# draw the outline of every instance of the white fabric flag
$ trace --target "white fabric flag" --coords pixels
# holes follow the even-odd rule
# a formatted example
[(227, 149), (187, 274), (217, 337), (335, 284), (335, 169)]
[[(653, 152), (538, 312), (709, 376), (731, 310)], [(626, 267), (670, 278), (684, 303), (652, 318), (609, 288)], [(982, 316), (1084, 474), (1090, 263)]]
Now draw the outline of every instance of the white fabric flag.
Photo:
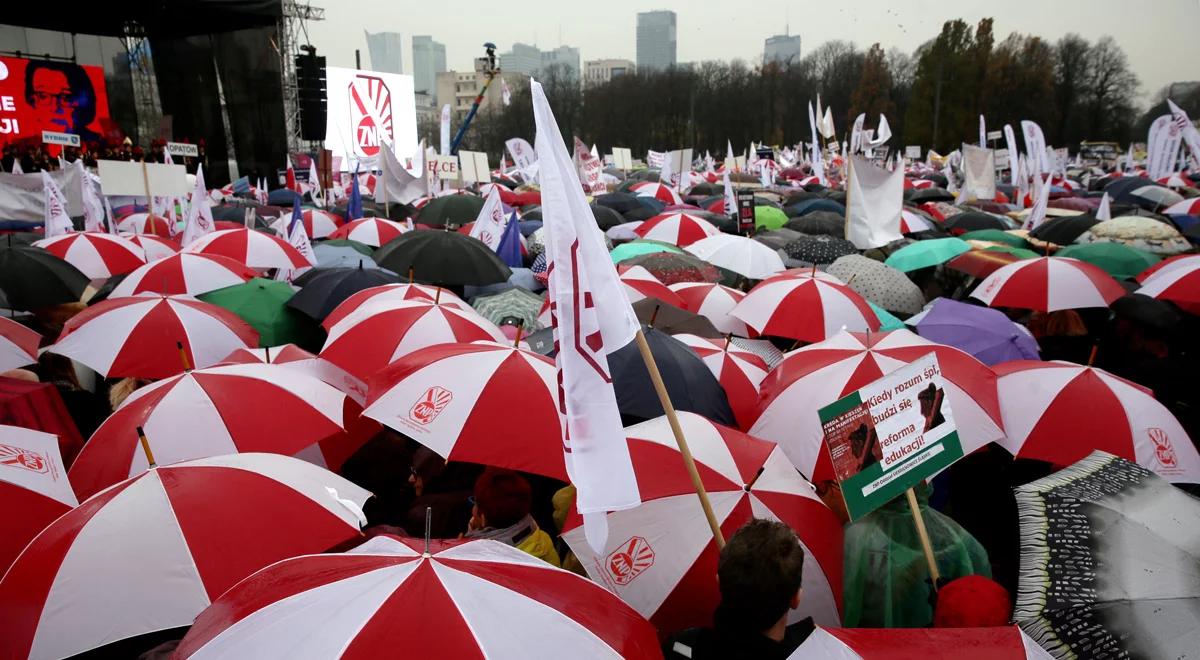
[(978, 200), (991, 201), (995, 196), (996, 191), (995, 180), (994, 152), (989, 149), (963, 143), (962, 148), (962, 158), (964, 179), (959, 198), (963, 201)]
[(1032, 121), (1022, 119), (1021, 124), (1027, 151), (1029, 158), (1028, 164), (1031, 174), (1050, 174), (1050, 162), (1046, 154), (1046, 144), (1043, 132), (1039, 125)]
[(981, 148), (986, 148), (987, 144), (986, 137), (986, 128), (984, 115), (980, 113), (979, 120), (979, 142), (978, 146)]
[(23, 169), (20, 163), (20, 158), (14, 157), (14, 160), (11, 171), (12, 174), (24, 174)]
[(506, 141), (506, 147), (513, 159), (514, 166), (523, 173), (529, 170), (537, 161), (537, 154), (533, 147), (525, 140), (521, 138), (513, 138)]
[(1045, 220), (1051, 186), (1049, 181), (1044, 181), (1040, 174), (1035, 174), (1033, 178), (1035, 201), (1033, 206), (1023, 225), (1023, 229), (1031, 231), (1039, 226)]
[[(13, 426), (0, 426), (0, 444), (4, 449), (4, 456), (0, 463), (0, 482), (10, 483), (71, 507), (78, 506), (78, 500), (68, 479), (68, 473), (61, 456), (57, 435)], [(13, 511), (13, 515), (19, 515), (18, 511)]]
[(499, 247), (507, 224), (497, 186), (492, 186), (478, 215), (475, 220), (469, 235), (481, 241), (494, 251)]
[(880, 147), (888, 141), (892, 136), (892, 132), (889, 124), (885, 116), (881, 114), (877, 129), (869, 141), (869, 147), (872, 149)]
[(1110, 220), (1111, 218), (1110, 197), (1106, 191), (1103, 195), (1101, 202), (1096, 213), (1095, 218), (1100, 221)]
[(428, 194), (428, 179), (424, 176), (415, 176), (403, 167), (395, 157), (391, 145), (385, 143), (380, 152), (380, 173), (377, 178), (375, 194), (376, 202), (385, 204), (396, 203), (402, 203), (406, 204)]
[(738, 170), (737, 163), (737, 157), (732, 148), (731, 141), (727, 139), (726, 165), (726, 169), (730, 168), (729, 167), (729, 163), (733, 163), (733, 168), (736, 172)]
[(1018, 197), (1016, 201), (1017, 205), (1023, 207), (1025, 206), (1025, 198), (1030, 194), (1029, 180), (1030, 180), (1028, 160), (1024, 154), (1020, 154), (1017, 159), (1016, 167), (1017, 175), (1017, 187)]
[(206, 190), (202, 168), (199, 164), (197, 167), (195, 188), (193, 192), (180, 243), (185, 247), (197, 239), (210, 233), (215, 230), (215, 226)]
[(738, 207), (735, 193), (731, 182), (729, 170), (724, 170), (723, 177), (724, 209), (726, 215), (735, 217), (738, 212)]
[(92, 176), (84, 168), (81, 160), (76, 160), (73, 165), (78, 173), (84, 212), (84, 231), (105, 232), (104, 221), (104, 208), (97, 189), (97, 184), (92, 180)]
[(865, 120), (865, 113), (860, 113), (856, 118), (852, 126), (849, 148), (847, 156), (856, 154), (863, 148), (863, 127)]
[(832, 113), (830, 107), (826, 107), (821, 122), (821, 134), (827, 139), (833, 138), (835, 135), (835, 128)]
[(1018, 150), (1013, 129), (1009, 123), (1004, 126), (1004, 132), (1008, 153), (1008, 158), (1010, 173), (1010, 185), (1017, 185), (1019, 151)]
[(105, 210), (106, 222), (108, 233), (115, 235), (119, 233), (117, 227), (117, 221), (112, 209), (111, 204), (107, 196), (103, 196), (103, 201)]
[(1175, 124), (1181, 128), (1183, 141), (1187, 146), (1190, 156), (1191, 168), (1200, 170), (1200, 131), (1192, 123), (1186, 112), (1171, 100), (1167, 99), (1168, 105), (1173, 117)]
[[(774, 185), (774, 168), (769, 166), (763, 166), (759, 168), (760, 176), (760, 185), (765, 188), (768, 188)], [(765, 162), (769, 163), (772, 161), (767, 161)]]
[(549, 294), (557, 354), (562, 411), (565, 423), (564, 446), (565, 460), (571, 479), (577, 490), (576, 506), (584, 518), (585, 534), (591, 547), (599, 552), (607, 539), (606, 512), (637, 507), (641, 500), (612, 384), (607, 355), (632, 342), (639, 327), (584, 195), (573, 164), (541, 85), (530, 80), (537, 137), (546, 251), (549, 268)]
[(903, 238), (900, 228), (903, 194), (904, 173), (900, 167), (893, 172), (877, 166), (864, 157), (853, 155), (848, 160), (848, 170), (846, 182), (846, 237), (859, 249), (868, 249), (882, 246)]
[(502, 101), (504, 106), (508, 106), (511, 105), (511, 92), (509, 88), (505, 79), (501, 75), (500, 81), (501, 85)]
[(440, 151), (441, 155), (450, 155), (450, 127), (451, 109), (449, 103), (442, 106), (440, 121)]
[(1157, 179), (1170, 175), (1174, 167), (1176, 155), (1179, 149), (1182, 139), (1182, 131), (1174, 124), (1172, 115), (1168, 114), (1156, 118), (1148, 130), (1146, 169), (1150, 178)]
[[(309, 180), (308, 184), (311, 198), (316, 205), (323, 208), (325, 206), (324, 201), (323, 190), (321, 186), (319, 176), (315, 164), (315, 159), (310, 159)], [(394, 154), (391, 156), (394, 158)]]
[(814, 175), (818, 177), (818, 182), (824, 186), (828, 186), (828, 180), (825, 173), (822, 150), (815, 142), (812, 146), (812, 164)]
[(44, 191), (44, 229), (46, 238), (70, 233), (74, 231), (74, 227), (66, 209), (67, 203), (63, 194), (49, 174), (43, 170), (41, 174)]

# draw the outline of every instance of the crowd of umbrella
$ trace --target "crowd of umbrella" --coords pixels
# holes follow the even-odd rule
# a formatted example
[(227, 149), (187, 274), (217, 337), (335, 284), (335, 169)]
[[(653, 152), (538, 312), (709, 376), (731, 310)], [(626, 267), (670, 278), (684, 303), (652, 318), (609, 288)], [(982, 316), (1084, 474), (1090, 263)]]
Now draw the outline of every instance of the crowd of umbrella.
[[(387, 209), (367, 201), (365, 218), (345, 218), (345, 207), (302, 211), (317, 263), (292, 282), (270, 279), (276, 270), (306, 270), (313, 264), (263, 223), (244, 226), (247, 206), (261, 219), (287, 214), (294, 192), (272, 190), (268, 206), (230, 196), (213, 208), (218, 230), (182, 247), (167, 220), (125, 208), (119, 234), (9, 235), (0, 250), (0, 304), (15, 311), (86, 301), (57, 336), (44, 338), (10, 319), (0, 318), (0, 370), (35, 363), (40, 345), (108, 377), (150, 380), (121, 404), (80, 449), (17, 426), (0, 428), (0, 446), (41, 447), (66, 478), (44, 491), (0, 470), (0, 499), (9, 513), (0, 524), (0, 656), (61, 658), (146, 633), (191, 626), (178, 657), (376, 657), (387, 647), (426, 657), (655, 657), (658, 633), (705, 623), (716, 603), (715, 546), (635, 346), (609, 356), (619, 408), (633, 423), (626, 433), (644, 505), (608, 516), (610, 547), (596, 553), (573, 514), (561, 533), (595, 582), (555, 569), (500, 543), (377, 537), (345, 553), (325, 552), (358, 540), (369, 493), (335, 474), (343, 461), (384, 425), (413, 438), (448, 460), (501, 466), (566, 481), (549, 311), (543, 294), (547, 266), (538, 191), (496, 171), (493, 183)], [(902, 241), (863, 253), (845, 238), (845, 193), (782, 173), (775, 187), (755, 189), (755, 233), (744, 236), (727, 214), (717, 173), (682, 194), (642, 169), (593, 198), (591, 208), (666, 382), (725, 536), (754, 516), (783, 520), (797, 532), (807, 554), (801, 615), (823, 625), (795, 657), (877, 657), (888, 648), (961, 643), (1023, 657), (1068, 656), (1077, 615), (1121, 631), (1119, 611), (1156, 598), (1195, 600), (1196, 503), (1165, 482), (1200, 482), (1200, 457), (1177, 419), (1145, 388), (1089, 365), (1040, 361), (1037, 341), (997, 307), (1042, 312), (1127, 305), (1139, 313), (1200, 312), (1200, 255), (1189, 254), (1200, 229), (1200, 202), (1138, 175), (1096, 178), (1113, 202), (1113, 220), (1096, 219), (1097, 194), (1070, 180), (1052, 189), (1049, 219), (1031, 232), (1018, 229), (1024, 209), (1002, 185), (996, 200), (957, 207), (936, 173), (908, 177)], [(809, 485), (834, 478), (816, 409), (930, 352), (938, 356), (965, 452), (996, 443), (1013, 454), (1069, 468), (1021, 490), (1022, 515), (1041, 516), (1048, 531), (1025, 539), (1026, 552), (1041, 559), (1023, 575), (1014, 628), (921, 632), (841, 629), (842, 524)], [(1094, 566), (1079, 547), (1067, 558), (1048, 549), (1054, 524), (1078, 524), (1082, 506), (1105, 511), (1111, 543), (1136, 547), (1147, 568), (1134, 589), (1075, 572), (1051, 585), (1054, 566)], [(522, 233), (522, 263), (509, 265), (468, 232), (493, 188)], [(615, 580), (603, 568), (631, 538), (643, 537), (656, 556), (624, 558), (658, 578)], [(1194, 613), (1145, 643), (1160, 651), (1200, 645)], [(927, 302), (921, 278), (951, 281), (975, 303), (942, 297)], [(1165, 501), (1172, 517), (1127, 503), (1136, 497)], [(527, 649), (513, 629), (539, 631)]]

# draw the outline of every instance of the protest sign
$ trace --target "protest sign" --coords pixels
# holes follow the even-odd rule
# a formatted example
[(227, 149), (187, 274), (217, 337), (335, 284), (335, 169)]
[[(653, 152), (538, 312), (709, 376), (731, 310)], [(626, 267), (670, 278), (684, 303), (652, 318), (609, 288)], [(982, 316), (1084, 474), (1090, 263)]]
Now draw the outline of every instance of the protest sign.
[(63, 146), (80, 147), (81, 143), (80, 136), (76, 134), (70, 133), (48, 131), (42, 130), (42, 142), (46, 144)]
[(103, 194), (110, 195), (150, 196), (151, 189), (155, 195), (181, 197), (186, 196), (190, 191), (186, 176), (186, 171), (183, 165), (149, 163), (106, 160), (101, 160), (97, 163)]
[(487, 183), (491, 181), (491, 173), (487, 158), (487, 154), (483, 152), (461, 151), (458, 154), (460, 162), (460, 169), (463, 181), (467, 183)]
[(910, 145), (905, 147), (905, 157), (910, 159), (917, 160), (921, 159), (921, 147), (918, 145)]
[(631, 150), (627, 148), (614, 147), (612, 154), (615, 167), (622, 170), (629, 170), (633, 169), (633, 164)]
[(166, 151), (173, 156), (192, 157), (200, 157), (197, 144), (174, 142), (166, 142)]
[(452, 156), (434, 155), (427, 158), (426, 163), (427, 171), (438, 179), (445, 180), (457, 180), (459, 176), (458, 165), (458, 156)]
[(818, 410), (826, 445), (851, 520), (859, 519), (960, 458), (963, 454), (952, 412), (945, 396), (945, 383), (935, 354), (931, 353)]

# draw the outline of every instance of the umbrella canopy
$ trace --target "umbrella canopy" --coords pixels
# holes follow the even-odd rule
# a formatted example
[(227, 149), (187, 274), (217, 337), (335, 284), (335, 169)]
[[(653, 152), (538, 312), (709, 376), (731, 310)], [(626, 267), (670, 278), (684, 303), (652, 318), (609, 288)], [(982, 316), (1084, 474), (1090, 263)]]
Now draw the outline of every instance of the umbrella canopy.
[(1182, 426), (1148, 389), (1099, 369), (1065, 362), (1014, 361), (996, 366), (1001, 409), (1007, 434), (999, 443), (1016, 456), (1044, 460), (1059, 466), (1069, 465), (1096, 450), (1102, 450), (1138, 463), (1171, 481), (1200, 483), (1200, 456)]
[[(616, 225), (608, 229), (605, 233), (606, 238), (612, 241), (631, 241), (639, 239), (640, 237), (636, 230), (647, 221), (633, 221)], [(530, 245), (531, 249), (535, 254), (544, 252), (544, 231), (538, 230), (530, 239), (536, 238), (536, 246)], [(529, 242), (534, 243), (533, 239)]]
[(15, 426), (0, 425), (0, 497), (4, 502), (8, 513), (0, 524), (0, 574), (7, 569), (30, 541), (50, 523), (76, 506), (78, 502), (69, 482), (64, 477), (66, 470), (60, 453), (58, 437), (52, 434)]
[(935, 230), (936, 226), (934, 222), (921, 213), (905, 207), (901, 212), (901, 218), (900, 229), (901, 233), (906, 234)]
[(503, 343), (505, 339), (496, 326), (468, 307), (464, 309), (454, 304), (420, 300), (397, 301), (383, 299), (364, 302), (336, 322), (327, 317), (328, 337), (320, 353), (321, 357), (365, 382), (374, 374), (401, 357), (416, 350), (436, 344), (489, 340)]
[(343, 239), (334, 239), (336, 240), (317, 242), (313, 247), (314, 255), (318, 268), (356, 268), (360, 266), (364, 268), (375, 269), (379, 268), (371, 256), (373, 248), (355, 241)]
[(1002, 231), (1011, 227), (997, 216), (987, 213), (975, 211), (966, 211), (947, 218), (941, 225), (956, 235), (968, 232), (992, 229)]
[(276, 268), (292, 269), (296, 270), (311, 267), (312, 263), (289, 243), (276, 236), (247, 229), (231, 229), (211, 232), (197, 239), (184, 248), (183, 252), (224, 256), (250, 267), (263, 269)]
[(1021, 257), (1011, 253), (992, 250), (986, 250), (972, 249), (946, 262), (945, 267), (954, 270), (965, 273), (977, 278), (985, 278), (1004, 266), (1020, 261)]
[(319, 442), (343, 432), (344, 394), (317, 378), (295, 369), (280, 368), (259, 362), (198, 369), (154, 383), (133, 392), (93, 434), (71, 466), (69, 477), (78, 497), (87, 498), (109, 486), (147, 470), (148, 460), (139, 445), (138, 428), (143, 429), (156, 462), (161, 465), (245, 451), (295, 455)]
[(346, 553), (297, 557), (275, 564), (242, 581), (201, 614), (175, 653), (178, 658), (218, 658), (249, 654), (261, 659), (309, 657), (373, 658), (410, 653), (429, 658), (529, 657), (648, 658), (660, 655), (655, 629), (631, 608), (597, 584), (551, 566), (499, 541), (432, 542), (428, 548), (419, 539), (379, 536)]
[(366, 302), (371, 301), (379, 302), (384, 301), (396, 302), (411, 301), (420, 301), (433, 302), (456, 307), (463, 310), (472, 310), (473, 308), (450, 291), (445, 289), (426, 285), (401, 283), (384, 285), (363, 290), (350, 296), (323, 320), (322, 324), (327, 330)]
[(1001, 439), (1004, 433), (996, 387), (996, 378), (991, 369), (963, 351), (931, 342), (904, 329), (885, 333), (840, 333), (823, 342), (792, 351), (765, 379), (761, 388), (760, 414), (749, 430), (750, 434), (778, 443), (801, 472), (817, 484), (835, 478), (828, 452), (824, 450), (824, 434), (818, 415), (818, 409), (931, 352), (936, 354), (946, 385), (946, 397), (953, 412), (964, 454)]
[(1168, 256), (1191, 250), (1192, 245), (1179, 231), (1167, 223), (1151, 218), (1139, 216), (1123, 216), (1098, 223), (1083, 233), (1076, 239), (1076, 243), (1084, 244), (1098, 242), (1118, 243), (1159, 255)]
[(837, 277), (849, 287), (871, 302), (886, 310), (909, 315), (922, 311), (925, 301), (922, 292), (904, 273), (882, 263), (857, 254), (848, 254), (837, 259), (829, 266), (828, 273)]
[(1048, 218), (1042, 223), (1030, 231), (1029, 235), (1036, 239), (1058, 245), (1068, 245), (1075, 242), (1078, 237), (1101, 222), (1092, 215), (1083, 213), (1083, 215), (1065, 216)]
[(676, 211), (657, 215), (641, 223), (634, 231), (639, 237), (649, 239), (658, 240), (679, 246), (685, 247), (702, 239), (721, 234), (720, 230), (705, 220), (685, 212)]
[(1115, 203), (1132, 204), (1147, 210), (1154, 211), (1170, 207), (1182, 201), (1184, 197), (1162, 185), (1144, 178), (1130, 176), (1113, 180), (1104, 189)]
[(1069, 468), (1015, 489), (1020, 521), (1022, 563), (1014, 619), (1030, 635), (1059, 658), (1106, 657), (1183, 658), (1200, 648), (1200, 618), (1196, 605), (1200, 593), (1194, 573), (1200, 548), (1194, 531), (1200, 527), (1200, 503), (1155, 475), (1152, 471), (1098, 450)]
[[(840, 239), (845, 237), (845, 227), (846, 223), (844, 212), (840, 214), (827, 211), (817, 211), (789, 220), (785, 227), (809, 235), (825, 235)], [(829, 200), (815, 200), (833, 204)]]
[(249, 324), (258, 334), (259, 346), (273, 346), (289, 343), (311, 345), (320, 343), (320, 330), (312, 320), (288, 305), (289, 300), (295, 295), (295, 289), (287, 282), (255, 278), (246, 282), (201, 294), (197, 299), (228, 310)]
[(1052, 656), (1014, 625), (972, 628), (888, 628), (818, 628), (789, 656), (787, 660), (904, 660), (917, 657), (931, 658), (971, 657), (980, 659), (1039, 660), (1054, 660)]
[(659, 252), (632, 257), (621, 261), (621, 270), (638, 266), (643, 267), (659, 280), (668, 285), (684, 282), (717, 282), (721, 280), (721, 274), (716, 267), (702, 260), (687, 254), (677, 253)]
[(218, 289), (243, 283), (255, 276), (254, 270), (228, 257), (204, 254), (178, 253), (140, 266), (130, 273), (113, 288), (108, 298), (118, 298), (147, 293), (194, 296)]
[(1188, 256), (1169, 263), (1160, 261), (1159, 267), (1148, 276), (1139, 277), (1142, 285), (1138, 293), (1154, 299), (1171, 301), (1192, 312), (1200, 310), (1200, 256)]
[(1097, 266), (1072, 258), (1042, 257), (1035, 259), (1026, 259), (1001, 267), (988, 276), (971, 292), (971, 296), (992, 307), (1011, 307), (1031, 309), (1044, 312), (1091, 307), (1104, 307), (1125, 294), (1125, 289), (1109, 275)]
[(908, 272), (938, 265), (945, 263), (971, 249), (969, 244), (958, 238), (942, 238), (918, 241), (905, 246), (889, 255), (884, 263), (902, 272)]
[(824, 212), (834, 216), (842, 216), (844, 225), (845, 208), (844, 205), (834, 200), (820, 197), (812, 197), (798, 201), (785, 209), (789, 216), (794, 217), (802, 217), (811, 215), (820, 212)]
[(670, 244), (652, 240), (635, 240), (615, 246), (609, 255), (616, 264), (635, 257), (662, 252), (681, 254), (685, 252), (680, 248)]
[(133, 213), (118, 221), (117, 228), (121, 233), (150, 234), (168, 238), (172, 235), (172, 223), (166, 218), (145, 213)]
[(759, 205), (754, 208), (755, 227), (770, 230), (779, 229), (788, 223), (788, 216), (781, 210), (773, 206), (765, 206)]
[(990, 367), (1009, 360), (1039, 360), (1039, 348), (1037, 342), (1027, 330), (997, 310), (944, 298), (936, 298), (925, 312), (908, 320), (919, 335), (928, 340), (963, 350)]
[(746, 237), (728, 234), (718, 234), (689, 244), (686, 251), (718, 267), (735, 273), (749, 279), (763, 279), (785, 270), (783, 261), (775, 250), (760, 242)]
[(151, 262), (172, 255), (181, 251), (182, 247), (179, 243), (172, 239), (151, 235), (138, 235), (123, 235), (129, 242), (142, 249), (145, 255), (146, 262)]
[(623, 270), (618, 277), (623, 285), (623, 289), (631, 303), (648, 298), (656, 299), (678, 307), (684, 307), (684, 301), (668, 287), (645, 268), (641, 266), (633, 266)]
[(954, 195), (943, 188), (935, 186), (930, 186), (920, 189), (915, 189), (909, 197), (909, 200), (914, 203), (937, 202), (953, 202), (955, 199)]
[(393, 240), (377, 250), (372, 256), (378, 265), (401, 275), (409, 274), (419, 281), (435, 283), (446, 286), (467, 285), (484, 285), (506, 282), (513, 273), (496, 253), (480, 240), (456, 232), (427, 230), (410, 232)]
[(42, 338), (39, 333), (9, 318), (0, 317), (0, 372), (18, 368), (38, 362), (39, 347)]
[(650, 182), (648, 181), (635, 183), (629, 186), (629, 190), (639, 197), (645, 197), (655, 199), (665, 204), (681, 204), (682, 201), (677, 192), (672, 188), (657, 182)]
[(11, 309), (28, 310), (79, 301), (89, 283), (89, 278), (68, 262), (40, 248), (19, 246), (0, 248), (0, 287)]
[(994, 243), (998, 243), (1015, 248), (1030, 248), (1030, 243), (1019, 235), (998, 229), (984, 229), (966, 232), (960, 235), (959, 238), (966, 241), (980, 241)]
[(146, 263), (145, 251), (125, 238), (117, 235), (94, 232), (75, 232), (36, 241), (33, 245), (42, 248), (72, 264), (90, 279), (98, 279), (110, 277), (117, 274), (127, 273)]
[(841, 283), (815, 277), (780, 275), (757, 284), (729, 314), (743, 321), (757, 333), (811, 342), (820, 342), (844, 328), (855, 331), (873, 331), (879, 329), (879, 321), (867, 303), (858, 293)]
[(745, 297), (745, 293), (719, 284), (695, 282), (682, 282), (670, 286), (671, 290), (677, 294), (683, 303), (683, 308), (707, 318), (717, 330), (724, 334), (733, 334), (747, 338), (751, 333), (744, 322), (730, 315), (733, 308)]
[(590, 205), (594, 217), (601, 230), (605, 231), (626, 221), (620, 212), (608, 206), (599, 204), (599, 198), (597, 198), (597, 202)]
[(448, 226), (460, 226), (473, 221), (477, 218), (484, 204), (484, 198), (473, 195), (459, 195), (455, 194), (435, 198), (419, 209), (416, 219), (423, 224), (435, 227)]
[(362, 218), (350, 222), (340, 227), (328, 235), (329, 239), (351, 240), (363, 245), (381, 247), (410, 230), (406, 224), (379, 218)]
[(371, 494), (329, 471), (289, 457), (266, 454), (236, 454), (155, 468), (100, 492), (46, 527), (25, 549), (0, 582), (0, 610), (13, 614), (0, 621), (0, 653), (6, 657), (57, 658), (70, 656), (137, 635), (189, 625), (210, 602), (246, 576), (277, 561), (303, 553), (318, 552), (358, 537), (363, 520), (360, 507)]
[(57, 342), (45, 350), (77, 360), (105, 377), (165, 378), (182, 372), (187, 368), (202, 368), (214, 365), (235, 348), (257, 346), (258, 334), (251, 326), (231, 312), (218, 306), (190, 298), (145, 294), (137, 296), (105, 300), (84, 310), (67, 321)]
[(558, 406), (558, 376), (553, 360), (506, 344), (480, 341), (474, 343), (440, 344), (406, 354), (371, 378), (365, 415), (420, 442), (445, 459), (499, 466), (568, 480), (562, 449), (562, 429)]
[(830, 264), (839, 258), (847, 255), (858, 254), (858, 250), (851, 241), (824, 235), (800, 237), (784, 245), (783, 249), (788, 257), (805, 265), (816, 264)]
[(476, 297), (472, 302), (472, 306), (481, 316), (498, 325), (506, 319), (512, 318), (519, 319), (524, 333), (531, 333), (540, 330), (544, 326), (537, 320), (544, 301), (543, 297), (519, 286), (498, 293)]
[[(593, 205), (607, 208), (621, 214), (640, 208), (641, 204), (637, 200), (636, 195), (625, 192), (616, 192), (597, 195), (593, 201)], [(617, 224), (625, 221), (622, 218)]]
[(1200, 198), (1186, 199), (1171, 206), (1161, 211), (1163, 214), (1172, 215), (1200, 215)]
[(340, 217), (329, 212), (316, 209), (305, 209), (302, 213), (302, 223), (305, 231), (311, 240), (325, 238), (337, 230), (341, 222)]
[(1057, 252), (1056, 257), (1077, 259), (1098, 266), (1116, 279), (1131, 279), (1162, 259), (1157, 255), (1120, 243), (1097, 242), (1080, 245), (1070, 245)]
[(713, 339), (687, 334), (677, 334), (673, 336), (688, 346), (700, 357), (724, 389), (740, 429), (748, 427), (755, 417), (759, 394), (759, 386), (770, 370), (764, 360), (756, 354), (732, 344), (729, 339)]
[[(608, 540), (601, 552), (594, 551), (586, 541), (577, 515), (569, 516), (563, 536), (593, 580), (607, 587), (663, 631), (709, 624), (719, 598), (715, 569), (719, 552), (700, 508), (666, 418), (660, 417), (626, 429), (627, 441), (643, 503), (637, 508), (608, 514)], [(715, 514), (726, 539), (753, 517), (782, 521), (796, 532), (805, 553), (802, 582), (804, 594), (799, 608), (788, 613), (791, 620), (810, 616), (821, 625), (836, 625), (840, 619), (842, 568), (842, 525), (773, 444), (686, 412), (678, 416)]]
[(287, 306), (298, 311), (315, 320), (322, 321), (337, 307), (352, 295), (369, 288), (400, 283), (398, 277), (385, 271), (358, 267), (350, 268), (319, 268), (308, 271), (295, 280), (295, 284), (302, 288), (287, 300)]
[[(735, 421), (726, 396), (719, 383), (704, 363), (687, 345), (656, 329), (645, 326), (644, 333), (676, 410), (695, 412), (719, 423), (733, 425)], [(618, 407), (624, 417), (640, 420), (650, 419), (664, 415), (662, 407), (636, 343), (632, 342), (607, 356)]]
[(652, 298), (647, 298), (632, 304), (632, 308), (639, 321), (670, 335), (685, 333), (706, 337), (721, 337), (722, 335), (707, 318), (686, 309)]

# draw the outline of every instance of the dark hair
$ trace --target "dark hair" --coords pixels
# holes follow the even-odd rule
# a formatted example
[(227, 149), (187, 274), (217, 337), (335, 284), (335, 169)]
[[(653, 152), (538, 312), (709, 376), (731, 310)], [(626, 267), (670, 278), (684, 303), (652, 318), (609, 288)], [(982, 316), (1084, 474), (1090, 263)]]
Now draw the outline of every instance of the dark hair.
[(790, 609), (791, 601), (801, 587), (804, 558), (803, 550), (795, 533), (785, 524), (771, 520), (753, 519), (740, 528), (729, 540), (720, 554), (717, 570), (721, 600), (717, 615), (720, 623), (751, 632), (760, 632), (771, 627)]
[(47, 70), (60, 72), (65, 75), (73, 93), (79, 98), (78, 104), (75, 108), (73, 116), (76, 129), (83, 129), (92, 123), (96, 115), (96, 93), (91, 81), (82, 67), (72, 63), (35, 60), (31, 60), (25, 68), (24, 91), (25, 100), (29, 105), (33, 106), (33, 81), (35, 73), (40, 70)]
[(518, 522), (530, 513), (532, 501), (532, 490), (527, 480), (517, 472), (511, 470), (495, 468), (488, 468), (476, 481), (474, 491), (475, 503), (481, 513), (485, 518), (488, 526), (496, 528), (508, 527)]

